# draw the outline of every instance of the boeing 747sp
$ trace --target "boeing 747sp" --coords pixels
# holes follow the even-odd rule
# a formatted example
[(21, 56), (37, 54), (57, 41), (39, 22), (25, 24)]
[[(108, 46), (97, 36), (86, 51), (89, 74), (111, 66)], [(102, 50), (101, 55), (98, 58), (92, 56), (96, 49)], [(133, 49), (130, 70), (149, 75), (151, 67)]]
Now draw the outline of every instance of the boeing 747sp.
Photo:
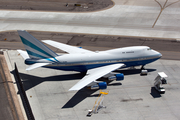
[(68, 53), (69, 54), (65, 54), (59, 55), (54, 52), (26, 31), (18, 30), (18, 33), (25, 47), (26, 51), (18, 50), (17, 50), (25, 60), (25, 64), (29, 65), (29, 67), (25, 70), (31, 70), (40, 67), (44, 67), (62, 70), (70, 71), (74, 71), (85, 72), (86, 74), (80, 81), (71, 88), (68, 90), (79, 90), (86, 86), (97, 86), (101, 89), (105, 89), (107, 87), (107, 83), (106, 82), (98, 81), (96, 80), (102, 77), (106, 77), (110, 80), (115, 80), (119, 81), (124, 79), (124, 75), (121, 73), (113, 73), (112, 71), (122, 68), (136, 66), (143, 66), (147, 64), (155, 61), (159, 59), (162, 55), (158, 52), (146, 46), (137, 46), (120, 48), (109, 50), (96, 52), (77, 47), (65, 44), (50, 40), (45, 40), (41, 41), (43, 42), (57, 48), (62, 50)]

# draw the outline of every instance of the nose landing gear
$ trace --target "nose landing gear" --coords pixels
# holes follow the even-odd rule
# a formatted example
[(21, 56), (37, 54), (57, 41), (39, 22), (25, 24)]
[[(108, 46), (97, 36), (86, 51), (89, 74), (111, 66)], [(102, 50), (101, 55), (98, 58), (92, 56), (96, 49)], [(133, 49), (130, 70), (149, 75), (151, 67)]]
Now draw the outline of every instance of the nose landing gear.
[(141, 74), (139, 75), (147, 75), (148, 73), (148, 72), (144, 67), (144, 65), (142, 65), (141, 70)]

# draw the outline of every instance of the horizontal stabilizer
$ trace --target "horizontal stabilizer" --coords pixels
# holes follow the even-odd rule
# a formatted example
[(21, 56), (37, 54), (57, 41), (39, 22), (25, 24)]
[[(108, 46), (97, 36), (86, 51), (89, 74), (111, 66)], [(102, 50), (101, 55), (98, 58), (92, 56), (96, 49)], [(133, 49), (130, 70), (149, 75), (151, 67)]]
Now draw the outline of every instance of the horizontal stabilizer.
[(52, 63), (36, 63), (34, 64), (29, 66), (26, 70), (30, 70), (41, 67)]
[(17, 50), (24, 59), (30, 58), (29, 57), (29, 56), (26, 51), (21, 50)]

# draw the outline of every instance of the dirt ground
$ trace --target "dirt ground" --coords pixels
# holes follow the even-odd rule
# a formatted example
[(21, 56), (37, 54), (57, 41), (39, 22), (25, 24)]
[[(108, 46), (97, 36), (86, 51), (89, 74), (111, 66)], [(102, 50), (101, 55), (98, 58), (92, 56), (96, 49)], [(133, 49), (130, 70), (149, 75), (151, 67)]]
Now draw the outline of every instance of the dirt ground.
[(105, 9), (107, 9), (113, 6), (115, 4), (110, 0), (15, 0), (17, 1), (11, 0), (0, 0), (0, 9), (11, 10), (28, 10), (45, 11), (55, 11), (72, 12), (84, 12), (93, 11), (97, 11)]
[(3, 120), (24, 120), (24, 119), (20, 106), (17, 96), (17, 94), (14, 88), (14, 85), (10, 75), (10, 71), (9, 70), (5, 59), (3, 55), (0, 54), (0, 99), (1, 97), (0, 104), (0, 119)]

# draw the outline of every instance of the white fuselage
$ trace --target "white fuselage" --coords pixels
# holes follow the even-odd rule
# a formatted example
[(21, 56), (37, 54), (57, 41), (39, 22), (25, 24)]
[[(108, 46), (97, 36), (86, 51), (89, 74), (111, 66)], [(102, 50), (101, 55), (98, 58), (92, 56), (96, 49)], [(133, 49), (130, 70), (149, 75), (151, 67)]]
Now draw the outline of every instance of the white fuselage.
[(52, 62), (52, 64), (47, 66), (48, 67), (57, 69), (68, 70), (83, 71), (97, 67), (103, 66), (108, 64), (123, 63), (127, 66), (126, 67), (134, 66), (143, 65), (150, 63), (158, 59), (162, 56), (160, 53), (145, 46), (136, 46), (134, 47), (127, 47), (110, 50), (100, 52), (81, 54), (66, 54), (58, 56), (55, 59), (51, 58), (51, 60), (43, 59), (36, 61), (39, 62)]

